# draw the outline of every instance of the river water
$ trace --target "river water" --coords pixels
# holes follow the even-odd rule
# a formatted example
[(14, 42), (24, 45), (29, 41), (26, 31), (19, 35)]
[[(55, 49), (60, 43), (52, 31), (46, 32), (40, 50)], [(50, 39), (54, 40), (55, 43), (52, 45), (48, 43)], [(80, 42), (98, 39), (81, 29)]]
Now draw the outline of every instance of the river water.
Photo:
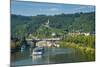
[(92, 60), (87, 57), (86, 54), (84, 54), (79, 51), (75, 49), (69, 48), (56, 48), (52, 47), (54, 48), (45, 48), (44, 54), (42, 55), (34, 55), (36, 56), (32, 55), (32, 54), (29, 49), (27, 49), (23, 51), (19, 51), (15, 53), (12, 53), (11, 56), (11, 65), (14, 66), (19, 66), (28, 65), (32, 65), (47, 64), (51, 64), (66, 63), (79, 62), (92, 61)]

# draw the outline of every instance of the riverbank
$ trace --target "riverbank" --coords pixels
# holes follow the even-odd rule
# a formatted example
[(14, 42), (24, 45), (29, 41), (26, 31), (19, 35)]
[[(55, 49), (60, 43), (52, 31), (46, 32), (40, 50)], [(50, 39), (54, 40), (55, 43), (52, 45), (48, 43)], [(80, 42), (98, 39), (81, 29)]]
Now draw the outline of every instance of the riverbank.
[(84, 54), (90, 59), (94, 61), (95, 59), (95, 48), (86, 47), (84, 46), (80, 46), (83, 44), (77, 44), (69, 42), (60, 42), (61, 46), (60, 47), (64, 48), (62, 47), (67, 48), (72, 48), (77, 49), (75, 50), (82, 52), (80, 53)]

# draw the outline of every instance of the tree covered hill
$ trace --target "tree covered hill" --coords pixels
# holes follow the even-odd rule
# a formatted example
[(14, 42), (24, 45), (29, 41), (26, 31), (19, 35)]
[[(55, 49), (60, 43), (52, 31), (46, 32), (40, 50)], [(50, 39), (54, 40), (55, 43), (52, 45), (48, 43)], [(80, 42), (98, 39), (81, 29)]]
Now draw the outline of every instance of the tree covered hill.
[[(51, 33), (53, 32), (61, 34), (65, 32), (63, 31), (70, 32), (77, 32), (75, 31), (84, 32), (95, 32), (95, 12), (92, 12), (88, 13), (83, 13), (67, 14), (63, 14), (51, 16), (42, 15), (32, 16), (24, 16), (11, 14), (11, 35), (14, 36), (26, 36), (31, 33), (32, 34), (37, 36), (38, 35), (44, 35), (48, 34), (47, 36)], [(47, 27), (45, 26), (48, 21), (49, 18), (49, 27)]]

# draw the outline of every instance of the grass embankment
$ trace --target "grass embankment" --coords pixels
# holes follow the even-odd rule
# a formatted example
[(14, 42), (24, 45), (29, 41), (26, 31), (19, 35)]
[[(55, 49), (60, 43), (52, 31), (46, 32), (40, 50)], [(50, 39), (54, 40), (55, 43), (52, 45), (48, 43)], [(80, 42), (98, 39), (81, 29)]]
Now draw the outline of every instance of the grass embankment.
[(93, 61), (95, 60), (95, 49), (93, 48), (80, 46), (80, 44), (77, 44), (68, 42), (64, 43), (66, 42), (60, 42), (60, 44), (64, 44), (65, 45), (60, 47), (64, 48), (62, 47), (67, 48), (72, 48), (76, 50), (81, 52), (81, 54), (86, 56), (88, 60)]
[[(64, 47), (71, 48), (79, 49), (87, 53), (89, 53), (94, 54), (95, 50), (94, 48), (87, 47), (79, 46), (82, 44), (78, 44), (67, 42), (60, 42), (60, 44), (64, 44), (63, 48)], [(62, 46), (61, 45), (61, 47), (62, 47)]]
[(73, 48), (79, 51), (81, 51), (81, 53), (86, 55), (87, 57), (93, 59), (91, 60), (95, 60), (95, 37), (93, 36), (76, 36), (74, 37), (68, 37), (64, 40), (60, 41), (60, 47), (65, 48)]

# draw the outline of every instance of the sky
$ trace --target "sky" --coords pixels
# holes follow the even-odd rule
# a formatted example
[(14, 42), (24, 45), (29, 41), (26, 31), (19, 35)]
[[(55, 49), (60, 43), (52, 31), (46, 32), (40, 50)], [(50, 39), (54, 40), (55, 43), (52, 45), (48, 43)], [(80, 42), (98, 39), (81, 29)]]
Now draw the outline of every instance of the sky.
[(21, 1), (11, 1), (11, 14), (21, 15), (28, 16), (44, 15), (55, 15), (64, 13), (67, 14), (75, 13), (80, 12), (94, 12), (95, 10), (95, 6), (89, 5), (82, 5), (68, 4), (62, 4), (48, 3), (43, 3), (35, 2)]

